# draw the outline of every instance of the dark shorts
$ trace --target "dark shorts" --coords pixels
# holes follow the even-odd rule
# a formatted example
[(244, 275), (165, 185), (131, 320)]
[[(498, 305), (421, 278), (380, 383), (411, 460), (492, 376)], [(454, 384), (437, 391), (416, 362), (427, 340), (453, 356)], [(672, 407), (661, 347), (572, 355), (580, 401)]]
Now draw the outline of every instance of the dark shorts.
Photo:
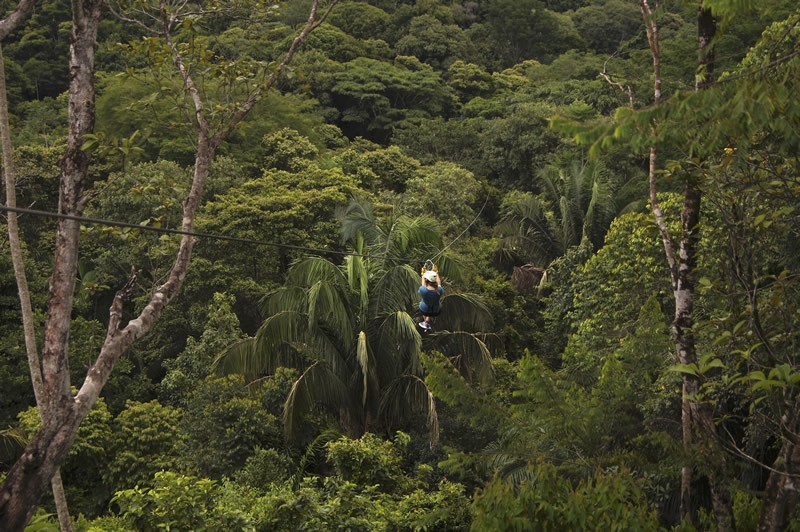
[(441, 312), (441, 308), (435, 311), (425, 311), (420, 308), (420, 310), (423, 316), (434, 317), (439, 316)]

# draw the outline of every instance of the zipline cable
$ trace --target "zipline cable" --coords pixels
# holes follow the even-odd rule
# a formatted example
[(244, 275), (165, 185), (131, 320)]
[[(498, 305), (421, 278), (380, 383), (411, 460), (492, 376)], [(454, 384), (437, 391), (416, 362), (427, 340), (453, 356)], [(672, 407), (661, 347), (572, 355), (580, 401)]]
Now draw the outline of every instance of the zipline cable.
[[(418, 260), (385, 255), (379, 256), (361, 253), (317, 248), (288, 244), (284, 244), (260, 240), (235, 237), (175, 229), (163, 228), (111, 220), (70, 215), (66, 214), (19, 207), (10, 207), (0, 204), (0, 211), (11, 212), (19, 214), (28, 214), (41, 217), (71, 220), (89, 224), (121, 227), (152, 232), (226, 241), (253, 245), (304, 251), (316, 254), (332, 254), (344, 256), (353, 256), (367, 258), (389, 259), (404, 263), (414, 263)], [(434, 259), (440, 256), (462, 236), (477, 220), (486, 205), (486, 201), (478, 214), (464, 231), (437, 254)]]
[(434, 263), (438, 257), (439, 257), (450, 247), (466, 233), (479, 218), (488, 202), (489, 197), (488, 193), (481, 209), (467, 227), (453, 240), (431, 259), (427, 259)]
[[(354, 256), (366, 258), (376, 258), (376, 256), (354, 252), (350, 252), (271, 242), (259, 240), (181, 230), (155, 227), (111, 220), (77, 216), (46, 211), (0, 205), (0, 211), (13, 212), (21, 214), (29, 214), (44, 217), (72, 220), (90, 224), (122, 227), (165, 234), (169, 234), (219, 240), (260, 246), (264, 246), (312, 252), (318, 254), (333, 254), (345, 256)], [(397, 257), (381, 256), (382, 260), (387, 258), (403, 262), (411, 263), (411, 260)]]

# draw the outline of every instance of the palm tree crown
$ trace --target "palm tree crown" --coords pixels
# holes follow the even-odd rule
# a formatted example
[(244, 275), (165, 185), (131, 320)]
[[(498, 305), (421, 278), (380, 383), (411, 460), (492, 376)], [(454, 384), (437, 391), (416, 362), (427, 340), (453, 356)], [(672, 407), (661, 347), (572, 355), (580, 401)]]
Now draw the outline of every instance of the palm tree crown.
[[(432, 256), (441, 245), (441, 236), (431, 220), (392, 214), (384, 221), (377, 221), (370, 203), (354, 199), (341, 214), (343, 241), (354, 251), (339, 265), (320, 257), (307, 258), (293, 265), (288, 272), (285, 285), (264, 300), (265, 320), (254, 338), (239, 342), (220, 355), (217, 361), (217, 371), (225, 373), (244, 373), (250, 380), (270, 374), (279, 366), (297, 367), (301, 372), (288, 394), (284, 408), (284, 420), (287, 433), (292, 435), (303, 417), (316, 407), (322, 407), (335, 414), (346, 433), (357, 436), (376, 427), (389, 427), (415, 412), (425, 412), (432, 444), (436, 441), (438, 430), (435, 402), (425, 383), (420, 358), (422, 349), (435, 349), (447, 355), (468, 375), (484, 379), (491, 378), (490, 353), (485, 341), (486, 331), (491, 331), (491, 319), (486, 306), (477, 298), (468, 294), (448, 293), (444, 305), (445, 311), (437, 323), (438, 332), (422, 338), (416, 326), (418, 274), (405, 257)], [(439, 270), (446, 276), (458, 271), (455, 262), (442, 258)]]

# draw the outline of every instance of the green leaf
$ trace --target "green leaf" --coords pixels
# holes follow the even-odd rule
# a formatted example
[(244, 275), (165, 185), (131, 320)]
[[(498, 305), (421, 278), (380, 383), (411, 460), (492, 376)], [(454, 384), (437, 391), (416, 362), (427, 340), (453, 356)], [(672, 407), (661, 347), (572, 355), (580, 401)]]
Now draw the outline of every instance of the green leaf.
[(691, 375), (698, 377), (702, 374), (701, 373), (696, 363), (691, 363), (689, 364), (677, 364), (669, 367), (668, 371), (681, 373)]

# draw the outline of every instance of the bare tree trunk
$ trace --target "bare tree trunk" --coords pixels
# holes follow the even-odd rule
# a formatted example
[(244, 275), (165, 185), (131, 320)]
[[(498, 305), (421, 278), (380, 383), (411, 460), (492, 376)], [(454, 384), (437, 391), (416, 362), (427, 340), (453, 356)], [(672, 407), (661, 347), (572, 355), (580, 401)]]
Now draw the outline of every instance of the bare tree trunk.
[[(694, 337), (692, 331), (694, 324), (695, 280), (699, 236), (698, 232), (703, 192), (694, 178), (688, 177), (684, 197), (684, 206), (681, 215), (681, 239), (676, 243), (670, 234), (658, 201), (656, 180), (657, 152), (654, 145), (649, 153), (649, 184), (651, 209), (661, 236), (672, 279), (673, 293), (676, 307), (672, 326), (677, 355), (681, 364), (697, 363), (697, 356)], [(687, 454), (692, 452), (696, 438), (709, 459), (713, 457), (720, 462), (711, 466), (709, 474), (714, 512), (720, 530), (731, 530), (735, 527), (729, 494), (722, 478), (725, 460), (718, 442), (710, 406), (695, 399), (701, 385), (697, 376), (685, 374), (682, 390), (681, 411), (682, 441)], [(702, 90), (712, 83), (714, 60), (712, 41), (716, 31), (716, 22), (710, 10), (703, 8), (701, 3), (698, 14), (698, 76), (696, 80), (696, 90)], [(655, 105), (661, 102), (661, 61), (656, 14), (660, 7), (660, 0), (639, 0), (653, 62)], [(682, 520), (690, 515), (692, 496), (691, 490), (692, 468), (688, 463), (681, 468), (680, 513)]]
[[(36, 342), (33, 315), (25, 269), (16, 213), (8, 211), (8, 231), (11, 257), (17, 285), (20, 304), (27, 358), (35, 399), (43, 420), (45, 415), (43, 408), (43, 383)], [(0, 48), (0, 149), (3, 159), (3, 169), (6, 192), (6, 206), (16, 208), (16, 171), (13, 159), (13, 147), (11, 142), (5, 76), (4, 56)], [(72, 532), (72, 525), (60, 470), (57, 469), (51, 480), (51, 486), (61, 530), (65, 532)]]
[[(671, 276), (674, 294), (677, 286), (678, 269), (673, 240), (666, 223), (657, 195), (658, 190), (656, 177), (657, 167), (657, 150), (656, 146), (651, 146), (649, 152), (648, 177), (650, 207), (660, 234)], [(639, 3), (645, 25), (647, 37), (652, 59), (654, 84), (653, 88), (655, 105), (660, 104), (662, 97), (661, 59), (659, 33), (659, 26), (655, 16), (660, 7), (660, 0), (655, 0), (651, 3), (647, 0), (640, 0)], [(681, 412), (682, 441), (684, 450), (689, 454), (692, 444), (692, 426), (691, 405), (689, 399), (690, 395), (687, 389), (687, 382), (685, 378), (682, 388)], [(681, 467), (680, 480), (680, 516), (682, 521), (690, 517), (692, 495), (691, 490), (692, 477), (693, 477), (691, 464), (685, 464)]]
[(773, 464), (764, 492), (764, 497), (757, 530), (761, 532), (775, 532), (787, 529), (795, 509), (800, 501), (800, 440), (798, 436), (800, 432), (800, 399), (796, 397), (785, 402), (786, 411), (781, 419), (782, 437), (782, 445), (779, 453)]
[[(138, 339), (149, 331), (168, 303), (177, 295), (187, 274), (194, 241), (193, 237), (183, 236), (167, 281), (155, 291), (141, 313), (122, 327), (121, 323), (123, 304), (130, 296), (135, 276), (116, 295), (110, 309), (107, 334), (95, 364), (90, 368), (80, 389), (74, 399), (69, 392), (68, 369), (68, 334), (77, 267), (79, 224), (76, 220), (61, 220), (58, 226), (54, 267), (50, 281), (49, 314), (46, 322), (42, 361), (44, 392), (47, 415), (40, 430), (26, 447), (21, 458), (14, 464), (0, 490), (0, 531), (22, 531), (38, 504), (46, 484), (66, 456), (75, 438), (78, 427), (96, 401), (120, 356)], [(80, 149), (85, 135), (92, 132), (94, 124), (94, 48), (103, 0), (73, 0), (73, 25), (70, 61), (69, 137), (66, 155), (62, 160), (59, 212), (80, 217), (88, 199), (82, 192), (82, 183), (88, 168), (88, 155)], [(317, 18), (318, 0), (313, 0), (307, 23), (292, 43), (284, 59), (260, 89), (248, 99), (221, 131), (212, 136), (201, 96), (170, 37), (175, 20), (162, 3), (164, 35), (174, 54), (174, 59), (194, 103), (198, 137), (192, 186), (183, 204), (182, 230), (187, 233), (192, 231), (195, 216), (217, 147), (254, 106), (260, 95), (266, 93), (274, 84), (308, 34), (321, 23), (338, 0), (331, 0), (325, 13)]]
[[(696, 344), (693, 333), (696, 290), (695, 280), (697, 265), (700, 219), (702, 203), (702, 191), (697, 177), (687, 176), (683, 209), (681, 215), (681, 230), (674, 284), (675, 311), (673, 329), (678, 357), (681, 364), (692, 364), (697, 362)], [(713, 511), (718, 530), (736, 530), (730, 494), (725, 482), (725, 472), (726, 456), (719, 443), (711, 406), (707, 403), (696, 399), (701, 383), (697, 375), (684, 374), (683, 401), (689, 401), (689, 411), (693, 433), (698, 439), (697, 443), (708, 466)], [(699, 91), (709, 87), (713, 81), (714, 58), (712, 42), (716, 32), (716, 22), (710, 10), (699, 5), (698, 10), (698, 72), (695, 89)]]

